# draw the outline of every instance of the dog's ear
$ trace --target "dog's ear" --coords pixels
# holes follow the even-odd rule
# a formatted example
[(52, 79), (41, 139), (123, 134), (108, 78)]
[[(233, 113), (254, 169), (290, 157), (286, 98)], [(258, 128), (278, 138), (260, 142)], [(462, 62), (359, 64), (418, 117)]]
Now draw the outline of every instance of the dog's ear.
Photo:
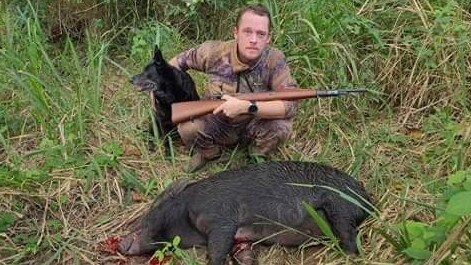
[(161, 51), (158, 47), (159, 46), (155, 46), (154, 53), (154, 61), (158, 63), (162, 62), (164, 61)]

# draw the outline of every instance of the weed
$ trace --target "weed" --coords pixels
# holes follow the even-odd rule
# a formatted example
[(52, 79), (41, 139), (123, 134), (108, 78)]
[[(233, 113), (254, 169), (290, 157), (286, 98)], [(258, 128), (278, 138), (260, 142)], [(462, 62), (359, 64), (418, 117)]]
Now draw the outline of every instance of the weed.
[(144, 64), (149, 61), (149, 58), (152, 58), (152, 47), (150, 50), (149, 47), (158, 46), (165, 54), (169, 53), (167, 51), (173, 50), (175, 47), (174, 43), (180, 43), (179, 34), (175, 30), (164, 24), (159, 22), (149, 22), (140, 29), (134, 31), (132, 39), (131, 53), (131, 57), (141, 64)]
[(5, 232), (9, 226), (10, 226), (14, 223), (15, 219), (14, 215), (11, 213), (5, 212), (7, 213), (2, 213), (0, 216), (0, 232)]
[(156, 251), (149, 262), (149, 264), (164, 264), (173, 265), (178, 260), (182, 261), (186, 264), (191, 265), (196, 264), (195, 261), (188, 257), (185, 253), (180, 247), (181, 239), (179, 236), (175, 236), (172, 242), (162, 242), (163, 247)]
[(462, 242), (463, 233), (468, 230), (471, 222), (471, 205), (463, 202), (471, 200), (471, 171), (459, 171), (448, 177), (447, 187), (442, 196), (442, 201), (430, 206), (436, 210), (436, 217), (432, 224), (416, 221), (405, 220), (395, 226), (391, 227), (390, 231), (380, 230), (387, 240), (401, 252), (405, 254), (414, 264), (421, 264), (424, 260), (429, 264), (454, 264), (453, 255), (461, 247), (463, 247)]

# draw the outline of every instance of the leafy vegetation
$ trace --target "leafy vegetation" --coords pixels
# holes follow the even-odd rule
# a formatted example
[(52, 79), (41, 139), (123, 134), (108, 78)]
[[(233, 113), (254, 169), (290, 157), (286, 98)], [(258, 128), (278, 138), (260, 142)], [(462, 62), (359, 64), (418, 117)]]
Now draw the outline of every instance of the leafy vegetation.
[[(151, 103), (146, 95), (137, 93), (127, 80), (131, 75), (138, 72), (150, 58), (154, 45), (160, 46), (167, 59), (184, 49), (210, 39), (230, 39), (236, 8), (246, 3), (261, 2), (269, 7), (273, 15), (273, 44), (286, 53), (294, 76), (301, 87), (368, 87), (372, 93), (361, 96), (303, 101), (296, 119), (293, 137), (283, 146), (277, 158), (318, 161), (335, 165), (361, 180), (375, 199), (378, 214), (362, 227), (359, 240), (363, 244), (360, 256), (347, 258), (360, 263), (372, 262), (400, 264), (464, 264), (470, 260), (470, 216), (471, 116), (470, 112), (471, 52), (471, 5), (469, 1), (424, 0), (420, 1), (273, 0), (253, 1), (242, 0), (142, 1), (43, 1), (12, 0), (0, 2), (0, 160), (0, 264), (45, 264), (123, 261), (118, 257), (99, 251), (93, 246), (111, 234), (121, 234), (144, 209), (144, 205), (173, 180), (185, 175), (183, 167), (188, 161), (188, 151), (178, 146), (171, 160), (167, 160), (160, 141), (151, 152), (142, 131), (148, 120)], [(288, 254), (276, 247), (260, 253), (260, 264), (272, 264), (281, 259), (287, 264), (306, 262), (344, 263), (346, 257), (335, 250), (334, 244), (318, 252), (302, 247)], [(201, 178), (213, 172), (247, 163), (243, 150), (235, 150), (226, 161), (217, 162), (205, 171), (190, 177)], [(183, 259), (189, 263), (204, 263), (204, 254), (179, 251), (177, 238), (169, 247), (173, 259)], [(201, 90), (206, 82), (204, 75), (191, 72)]]
[(453, 264), (456, 262), (449, 256), (460, 250), (460, 247), (466, 249), (469, 245), (469, 239), (466, 244), (462, 239), (469, 230), (471, 208), (469, 204), (465, 203), (471, 199), (470, 187), (471, 181), (471, 172), (467, 171), (459, 171), (448, 177), (447, 186), (437, 204), (427, 206), (435, 211), (435, 220), (429, 223), (411, 220), (405, 220), (389, 228), (388, 232), (382, 229), (379, 230), (398, 251), (403, 253), (411, 259), (413, 264), (422, 264), (425, 260), (429, 264)]

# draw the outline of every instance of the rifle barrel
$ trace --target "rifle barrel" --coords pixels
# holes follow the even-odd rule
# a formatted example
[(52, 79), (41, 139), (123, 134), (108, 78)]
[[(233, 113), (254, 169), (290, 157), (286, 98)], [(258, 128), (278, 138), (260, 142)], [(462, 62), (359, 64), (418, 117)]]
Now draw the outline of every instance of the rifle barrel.
[(365, 88), (360, 88), (356, 89), (342, 89), (338, 90), (346, 94), (353, 93), (362, 93), (367, 92), (369, 91)]
[(341, 89), (323, 90), (316, 90), (316, 97), (327, 97), (343, 95), (351, 94), (356, 93), (363, 93), (369, 91), (366, 89), (360, 88), (362, 89)]

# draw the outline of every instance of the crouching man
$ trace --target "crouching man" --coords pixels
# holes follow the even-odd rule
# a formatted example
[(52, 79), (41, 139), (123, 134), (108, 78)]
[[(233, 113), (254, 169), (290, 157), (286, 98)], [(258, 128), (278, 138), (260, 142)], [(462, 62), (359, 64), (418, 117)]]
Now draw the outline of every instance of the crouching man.
[(266, 157), (277, 149), (280, 143), (287, 139), (292, 131), (292, 118), (295, 114), (297, 109), (297, 103), (293, 101), (269, 101), (259, 102), (242, 100), (224, 94), (260, 92), (291, 88), (297, 88), (297, 84), (291, 76), (285, 57), (281, 51), (269, 46), (271, 39), (271, 20), (269, 11), (263, 5), (250, 5), (239, 11), (233, 32), (234, 40), (225, 42), (221, 41), (208, 41), (195, 48), (190, 49), (179, 54), (171, 60), (170, 64), (184, 71), (191, 69), (204, 72), (208, 75), (209, 83), (205, 92), (206, 97), (221, 95), (226, 102), (221, 105), (212, 113), (178, 125), (178, 131), (185, 145), (192, 147), (196, 151), (190, 160), (188, 171), (193, 172), (202, 168), (206, 163), (219, 157), (223, 147), (232, 147), (241, 142), (249, 146), (249, 155)]

